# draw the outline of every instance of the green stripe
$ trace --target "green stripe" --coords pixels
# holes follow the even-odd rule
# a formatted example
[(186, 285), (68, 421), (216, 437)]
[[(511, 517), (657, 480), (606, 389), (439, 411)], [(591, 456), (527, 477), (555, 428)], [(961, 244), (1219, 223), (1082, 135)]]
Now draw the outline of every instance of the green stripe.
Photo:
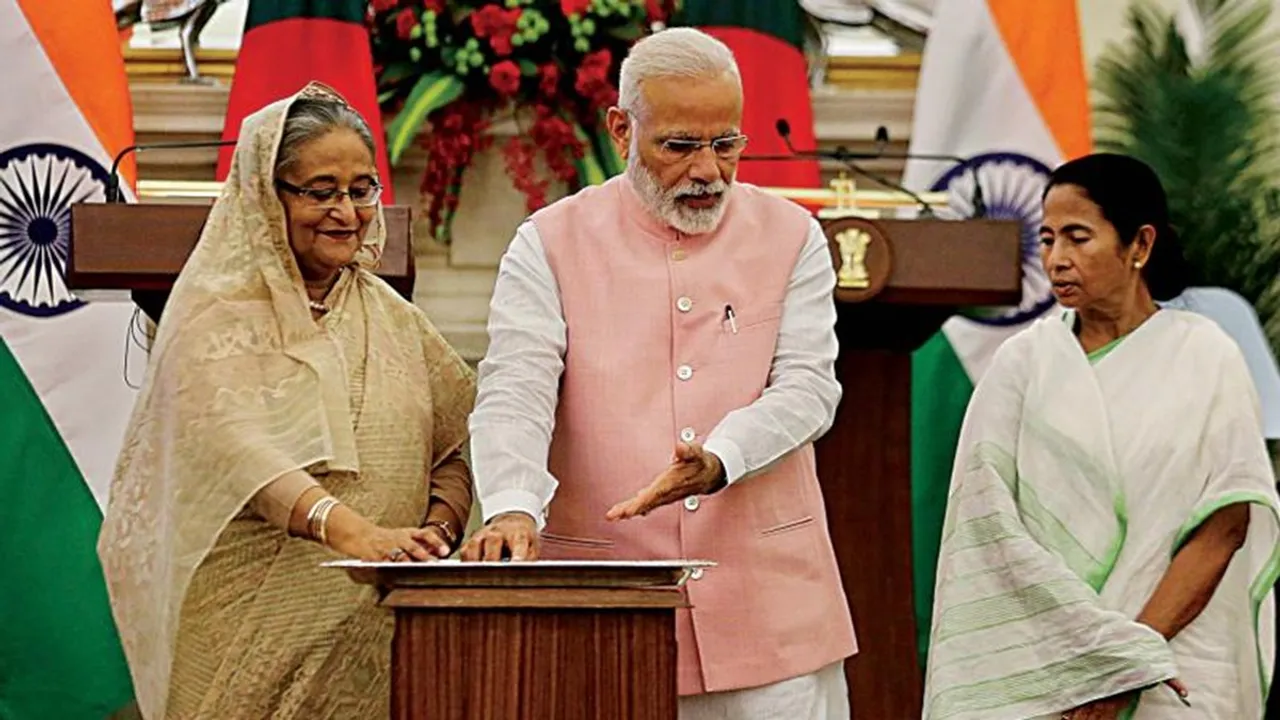
[[(1001, 662), (1020, 662), (1016, 659), (1005, 659), (1005, 654), (1051, 646), (1062, 646), (1068, 644), (1078, 647), (1080, 631), (1078, 627), (1066, 627), (1060, 626), (1055, 628), (1056, 632), (1043, 636), (1033, 636), (1023, 633), (1005, 633), (998, 636), (989, 635), (983, 639), (987, 642), (996, 641), (1003, 643), (982, 649), (981, 662), (983, 666), (998, 667)], [(974, 662), (974, 656), (953, 654), (947, 661), (937, 663), (931, 668), (935, 676), (942, 675), (944, 670), (955, 666)]]
[[(1280, 543), (1272, 547), (1270, 556), (1250, 585), (1250, 602), (1253, 615), (1256, 651), (1262, 696), (1262, 705), (1266, 706), (1272, 685), (1271, 679), (1267, 675), (1261, 643), (1261, 634), (1259, 624), (1260, 609), (1268, 594), (1272, 592), (1280, 575)], [(1173, 545), (1173, 556), (1177, 553), (1195, 530), (1217, 511), (1234, 504), (1244, 503), (1255, 504), (1269, 511), (1274, 522), (1280, 525), (1280, 520), (1269, 498), (1261, 493), (1241, 491), (1228, 493), (1212, 502), (1196, 508), (1187, 522), (1180, 528)]]
[(983, 710), (1006, 710), (1013, 705), (1035, 701), (1073, 689), (1104, 686), (1126, 675), (1148, 671), (1151, 667), (1167, 662), (1167, 653), (1156, 647), (1134, 647), (1130, 645), (1119, 648), (1104, 648), (1064, 661), (1033, 670), (1017, 673), (1001, 678), (950, 688), (934, 697), (929, 710), (929, 717), (940, 719)]
[(1125, 336), (1121, 336), (1086, 354), (1087, 359), (1091, 364), (1099, 361), (1112, 352), (1123, 340)]
[(1053, 456), (1053, 463), (1077, 469), (1084, 477), (1098, 494), (1112, 499), (1113, 506), (1117, 505), (1121, 481), (1105, 465), (1094, 458), (1094, 454), (1102, 449), (1083, 446), (1079, 441), (1033, 413), (1028, 413), (1023, 416), (1021, 432), (1034, 435), (1033, 441)]
[(955, 352), (943, 333), (938, 332), (912, 355), (911, 422), (912, 567), (918, 650), (921, 666), (926, 666), (931, 622), (937, 561), (955, 452), (965, 412), (974, 387)]
[(1096, 591), (1101, 590), (1114, 565), (1114, 552), (1103, 559), (1096, 558), (1070, 531), (1058, 517), (1041, 504), (1033, 487), (1028, 483), (1021, 483), (1019, 487), (1018, 504), (1024, 522), (1034, 537), (1061, 557), (1074, 574)]
[(1079, 442), (1033, 415), (1023, 419), (1023, 432), (1036, 435), (1034, 441), (1054, 455), (1053, 465), (1076, 468), (1100, 494), (1110, 496), (1116, 523), (1115, 533), (1110, 539), (1106, 552), (1099, 560), (1100, 566), (1084, 579), (1098, 591), (1102, 588), (1114, 568), (1127, 537), (1128, 520), (1126, 503), (1122, 480), (1090, 454), (1100, 449), (1081, 446)]
[[(1096, 363), (1111, 353), (1121, 342), (1127, 336), (1123, 335), (1094, 350), (1086, 353), (1087, 360), (1092, 364)], [(1075, 322), (1075, 316), (1074, 311), (1068, 310), (1063, 312), (1061, 317), (1064, 322), (1070, 325), (1074, 326)]]
[(1026, 537), (1018, 519), (1001, 512), (996, 512), (988, 515), (969, 519), (957, 526), (947, 540), (951, 552), (955, 553), (988, 545), (1006, 540)]
[(966, 634), (1018, 622), (1070, 605), (1090, 602), (1096, 599), (1080, 582), (1073, 580), (1057, 580), (1016, 589), (997, 595), (950, 607), (939, 615), (938, 641), (942, 642)]
[(101, 720), (125, 705), (132, 697), (131, 683), (110, 611), (96, 545), (101, 519), (99, 508), (68, 450), (18, 363), (0, 338), (0, 393), (4, 408), (0, 415), (0, 529), (0, 698), (0, 718), (7, 720)]
[(360, 0), (250, 0), (245, 22), (245, 32), (275, 21), (299, 18), (316, 18), (337, 20), (363, 25), (367, 3)]
[(1096, 591), (1100, 590), (1111, 569), (1109, 565), (1095, 557), (1071, 532), (1061, 520), (1041, 502), (1033, 484), (1017, 475), (1016, 462), (1011, 454), (991, 443), (980, 443), (973, 451), (969, 464), (971, 471), (986, 467), (995, 470), (1016, 501), (1022, 521), (1035, 539), (1061, 556), (1073, 572), (1087, 583)]
[(751, 30), (774, 37), (787, 43), (799, 50), (803, 47), (807, 16), (800, 4), (794, 0), (684, 0), (682, 9), (672, 20), (672, 25), (703, 27), (736, 27)]
[(1060, 555), (1074, 573), (1096, 591), (1100, 591), (1114, 564), (1098, 559), (1077, 539), (1060, 519), (1041, 502), (1033, 484), (1018, 476), (1014, 457), (1008, 452), (992, 443), (983, 442), (977, 445), (972, 451), (967, 467), (972, 471), (986, 467), (996, 472), (1016, 501), (1022, 520), (1033, 537), (1041, 544), (1050, 548)]

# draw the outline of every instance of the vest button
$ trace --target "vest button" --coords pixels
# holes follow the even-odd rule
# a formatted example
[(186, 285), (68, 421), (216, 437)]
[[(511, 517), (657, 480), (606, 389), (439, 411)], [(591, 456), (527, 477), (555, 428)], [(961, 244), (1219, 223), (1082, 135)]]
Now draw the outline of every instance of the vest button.
[(683, 296), (678, 298), (676, 304), (677, 309), (681, 312), (687, 313), (693, 308), (693, 301), (688, 296)]
[(703, 575), (704, 569), (700, 567), (691, 569), (693, 570), (690, 573), (690, 579), (695, 580), (699, 580)]
[(680, 439), (684, 442), (688, 443), (693, 441), (696, 436), (696, 431), (691, 427), (685, 427), (680, 432)]
[(683, 381), (689, 380), (693, 374), (693, 369), (688, 365), (682, 365), (677, 368), (676, 374), (677, 378)]
[(694, 512), (700, 507), (700, 499), (696, 496), (692, 495), (685, 498), (683, 504), (687, 511)]

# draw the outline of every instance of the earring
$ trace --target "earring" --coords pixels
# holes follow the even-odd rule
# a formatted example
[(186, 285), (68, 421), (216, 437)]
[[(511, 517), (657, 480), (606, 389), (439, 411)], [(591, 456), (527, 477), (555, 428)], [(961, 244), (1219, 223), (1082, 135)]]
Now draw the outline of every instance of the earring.
[(1143, 262), (1139, 260), (1135, 260), (1134, 265), (1133, 265), (1135, 269), (1141, 269), (1143, 265)]

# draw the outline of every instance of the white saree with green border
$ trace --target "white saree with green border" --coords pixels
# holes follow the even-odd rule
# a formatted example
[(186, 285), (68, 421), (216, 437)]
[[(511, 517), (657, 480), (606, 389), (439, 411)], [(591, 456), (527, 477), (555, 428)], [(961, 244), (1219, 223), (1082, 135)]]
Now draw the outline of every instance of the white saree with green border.
[[(926, 720), (990, 720), (1054, 717), (1091, 701), (1146, 688), (1126, 716), (1140, 720), (1166, 718), (1250, 720), (1261, 718), (1274, 662), (1274, 608), (1269, 596), (1280, 568), (1280, 504), (1262, 434), (1258, 404), (1244, 360), (1235, 344), (1211, 321), (1186, 311), (1161, 309), (1118, 344), (1090, 360), (1063, 319), (1048, 316), (1004, 344), (973, 394), (960, 438), (939, 559), (924, 712)], [(1251, 505), (1249, 533), (1205, 610), (1171, 641), (1135, 620), (1184, 542), (1215, 510), (1241, 501)], [(1176, 676), (1189, 688), (1191, 707), (1186, 709), (1163, 681)]]

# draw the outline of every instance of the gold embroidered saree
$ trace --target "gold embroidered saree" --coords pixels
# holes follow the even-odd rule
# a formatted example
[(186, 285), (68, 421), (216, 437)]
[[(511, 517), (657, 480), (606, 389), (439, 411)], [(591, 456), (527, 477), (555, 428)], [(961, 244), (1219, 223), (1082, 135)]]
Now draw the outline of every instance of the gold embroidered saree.
[(420, 526), (431, 499), (431, 472), (462, 446), (474, 397), (474, 375), (419, 311), (373, 274), (385, 235), (381, 211), (370, 225), (355, 266), (345, 269), (328, 299), (331, 312), (313, 321), (299, 270), (289, 248), (283, 207), (274, 193), (273, 167), (285, 118), (292, 101), (305, 94), (333, 94), (315, 83), (292, 98), (273, 103), (244, 121), (228, 180), (166, 306), (114, 479), (99, 546), (117, 625), (129, 661), (140, 711), (145, 718), (371, 718), (387, 716), (392, 616), (375, 605), (373, 590), (318, 565), (335, 554), (265, 522), (245, 506), (257, 491), (286, 472), (305, 468), (332, 494), (374, 523), (390, 527)]

